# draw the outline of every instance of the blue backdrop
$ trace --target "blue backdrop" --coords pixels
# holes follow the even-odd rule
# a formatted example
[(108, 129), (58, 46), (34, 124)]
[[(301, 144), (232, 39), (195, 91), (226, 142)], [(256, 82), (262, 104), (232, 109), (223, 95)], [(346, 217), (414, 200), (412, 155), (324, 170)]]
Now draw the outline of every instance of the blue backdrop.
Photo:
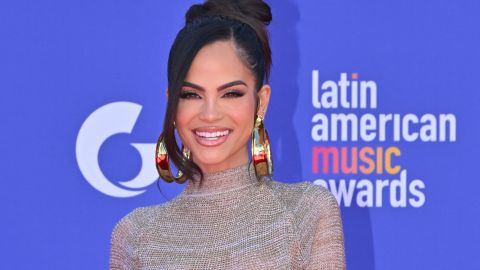
[[(479, 269), (480, 209), (478, 168), (480, 97), (478, 85), (480, 36), (479, 1), (326, 1), (270, 0), (274, 18), (270, 27), (273, 56), (272, 97), (266, 120), (273, 149), (276, 180), (286, 182), (310, 181), (329, 187), (341, 205), (346, 245), (348, 269)], [(194, 1), (57, 1), (20, 1), (3, 1), (0, 5), (0, 121), (1, 237), (0, 269), (104, 269), (108, 267), (110, 233), (115, 223), (135, 207), (165, 202), (178, 194), (184, 186), (157, 183), (153, 162), (153, 147), (161, 129), (165, 108), (166, 66), (169, 49), (178, 30), (182, 27), (184, 13)]]

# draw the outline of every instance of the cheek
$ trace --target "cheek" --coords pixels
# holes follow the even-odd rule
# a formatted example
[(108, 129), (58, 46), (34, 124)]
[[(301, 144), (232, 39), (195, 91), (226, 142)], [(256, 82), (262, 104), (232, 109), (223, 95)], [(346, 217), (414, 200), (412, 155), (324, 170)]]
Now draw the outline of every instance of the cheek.
[(180, 101), (177, 108), (177, 112), (175, 120), (176, 126), (177, 131), (182, 138), (183, 139), (185, 131), (186, 132), (188, 132), (188, 128), (189, 124), (192, 120), (196, 116), (197, 112), (195, 107), (190, 105), (190, 106), (184, 102)]
[(253, 129), (254, 119), (254, 113), (253, 109), (247, 110), (240, 110), (237, 108), (235, 112), (230, 115), (231, 119), (239, 126), (243, 127), (241, 128), (252, 127)]
[(188, 122), (189, 114), (188, 110), (187, 110), (179, 103), (178, 108), (177, 106), (177, 111), (175, 119), (177, 129), (179, 127), (185, 126), (183, 125)]
[(235, 105), (229, 109), (229, 114), (230, 118), (234, 121), (237, 126), (237, 128), (242, 130), (241, 133), (250, 133), (253, 129), (255, 110), (255, 104), (251, 101), (246, 101)]

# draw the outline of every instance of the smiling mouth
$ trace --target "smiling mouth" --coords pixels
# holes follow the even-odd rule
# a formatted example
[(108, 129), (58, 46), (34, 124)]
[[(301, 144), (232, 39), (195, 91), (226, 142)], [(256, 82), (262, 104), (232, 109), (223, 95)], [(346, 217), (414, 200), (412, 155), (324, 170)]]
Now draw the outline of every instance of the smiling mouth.
[(217, 146), (225, 142), (232, 130), (228, 129), (220, 129), (216, 128), (214, 129), (197, 129), (193, 130), (194, 135), (196, 140), (200, 145), (205, 146), (211, 147), (212, 146)]

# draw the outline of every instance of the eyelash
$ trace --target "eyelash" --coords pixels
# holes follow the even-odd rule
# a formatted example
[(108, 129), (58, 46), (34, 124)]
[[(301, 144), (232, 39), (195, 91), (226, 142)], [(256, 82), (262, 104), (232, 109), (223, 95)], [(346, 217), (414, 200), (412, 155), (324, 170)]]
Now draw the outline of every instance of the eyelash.
[[(200, 98), (200, 96), (194, 92), (190, 91), (182, 91), (180, 95), (180, 98), (183, 99), (193, 99)], [(234, 90), (226, 93), (225, 93), (224, 97), (228, 97), (235, 98), (241, 97), (245, 94), (241, 92), (236, 90)]]

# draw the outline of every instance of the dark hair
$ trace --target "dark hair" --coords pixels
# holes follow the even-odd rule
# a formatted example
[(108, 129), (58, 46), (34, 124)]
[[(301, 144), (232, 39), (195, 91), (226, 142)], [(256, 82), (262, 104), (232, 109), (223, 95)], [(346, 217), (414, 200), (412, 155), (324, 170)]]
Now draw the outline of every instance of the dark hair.
[(162, 134), (169, 158), (175, 165), (178, 170), (182, 171), (188, 178), (193, 180), (192, 176), (196, 174), (200, 175), (200, 179), (203, 180), (203, 173), (196, 163), (185, 158), (176, 142), (174, 121), (176, 116), (180, 92), (189, 69), (194, 58), (201, 48), (216, 41), (230, 40), (234, 42), (239, 57), (255, 76), (256, 90), (260, 89), (264, 81), (268, 82), (271, 63), (271, 54), (266, 26), (272, 19), (270, 7), (261, 0), (209, 0), (204, 3), (192, 5), (185, 15), (186, 22), (184, 27), (179, 31), (171, 48), (168, 61), (168, 101)]

